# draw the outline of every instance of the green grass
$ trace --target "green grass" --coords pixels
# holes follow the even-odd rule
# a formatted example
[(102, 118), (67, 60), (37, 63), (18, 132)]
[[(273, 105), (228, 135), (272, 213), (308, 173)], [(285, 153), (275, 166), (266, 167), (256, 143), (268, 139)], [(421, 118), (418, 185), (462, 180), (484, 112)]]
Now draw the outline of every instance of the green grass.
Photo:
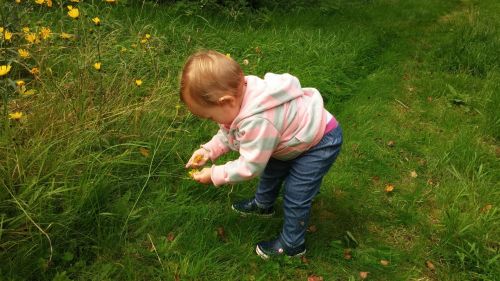
[[(111, 5), (78, 3), (82, 16), (78, 21), (68, 18), (64, 6), (49, 9), (26, 3), (18, 7), (0, 0), (10, 13), (2, 13), (1, 25), (19, 33), (22, 26), (48, 26), (55, 32), (78, 34), (78, 40), (62, 41), (55, 33), (50, 40), (28, 47), (19, 34), (10, 42), (1, 41), (0, 64), (12, 63), (13, 71), (0, 79), (2, 95), (9, 97), (7, 112), (22, 111), (25, 117), (18, 121), (2, 118), (0, 146), (0, 280), (192, 280), (306, 280), (309, 275), (323, 276), (325, 280), (360, 280), (359, 271), (370, 271), (367, 280), (496, 280), (500, 274), (499, 152), (500, 32), (500, 4), (496, 0), (334, 1), (338, 8), (326, 11), (304, 9), (296, 12), (274, 11), (231, 19), (216, 15), (188, 15), (167, 5)], [(191, 152), (212, 136), (217, 126), (190, 116), (184, 107), (178, 108), (177, 77), (185, 58), (201, 47), (228, 53), (239, 62), (248, 59), (250, 64), (242, 67), (247, 74), (262, 75), (267, 72), (289, 72), (299, 77), (303, 86), (318, 88), (324, 96), (326, 107), (338, 117), (344, 129), (345, 140), (341, 156), (325, 179), (319, 196), (315, 199), (311, 221), (318, 231), (308, 234), (308, 264), (291, 258), (265, 262), (253, 253), (256, 242), (276, 236), (282, 225), (282, 211), (271, 219), (242, 218), (229, 209), (232, 201), (253, 195), (255, 181), (219, 188), (199, 185), (189, 179), (183, 167)], [(24, 78), (37, 94), (21, 98), (9, 82)], [(29, 48), (33, 58), (21, 61), (16, 56), (18, 46)], [(42, 72), (36, 80), (26, 70), (37, 65)], [(103, 26), (92, 26), (90, 18), (100, 16)], [(103, 66), (100, 73), (91, 67), (100, 58)], [(139, 43), (145, 33), (153, 35), (147, 44)], [(390, 195), (383, 190), (390, 183), (396, 187)], [(352, 259), (343, 258), (346, 247), (352, 250)], [(145, 81), (141, 88), (134, 85), (135, 78)], [(221, 226), (226, 237), (216, 234)], [(382, 259), (390, 261), (388, 266), (380, 265)], [(220, 161), (235, 158), (234, 152)], [(436, 268), (427, 268), (427, 260)]]

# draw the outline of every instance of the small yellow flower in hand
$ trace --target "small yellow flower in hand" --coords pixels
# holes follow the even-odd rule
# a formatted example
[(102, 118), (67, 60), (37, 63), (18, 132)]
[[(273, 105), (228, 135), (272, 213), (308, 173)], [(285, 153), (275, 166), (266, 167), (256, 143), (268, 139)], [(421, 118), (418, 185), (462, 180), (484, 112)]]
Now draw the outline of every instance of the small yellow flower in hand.
[(200, 172), (200, 170), (196, 169), (191, 169), (188, 173), (189, 177), (193, 178), (194, 175)]
[(198, 154), (194, 157), (193, 161), (196, 165), (197, 164), (201, 162), (203, 159), (204, 161), (204, 159), (203, 155)]

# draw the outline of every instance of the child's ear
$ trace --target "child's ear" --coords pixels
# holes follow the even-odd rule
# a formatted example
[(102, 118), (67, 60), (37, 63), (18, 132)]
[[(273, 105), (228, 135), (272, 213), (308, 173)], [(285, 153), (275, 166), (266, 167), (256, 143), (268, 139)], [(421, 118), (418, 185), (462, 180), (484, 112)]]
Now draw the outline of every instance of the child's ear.
[(221, 97), (218, 99), (218, 103), (221, 105), (230, 103), (228, 104), (230, 104), (234, 102), (235, 102), (235, 97), (231, 95), (225, 95)]

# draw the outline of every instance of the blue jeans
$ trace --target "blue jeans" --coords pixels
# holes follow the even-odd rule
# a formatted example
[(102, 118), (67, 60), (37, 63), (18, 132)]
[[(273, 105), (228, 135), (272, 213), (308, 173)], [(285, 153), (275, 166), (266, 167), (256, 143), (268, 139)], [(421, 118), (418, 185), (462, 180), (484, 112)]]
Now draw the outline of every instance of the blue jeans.
[(339, 126), (323, 136), (320, 142), (296, 158), (286, 161), (279, 160), (271, 158), (260, 178), (260, 181), (255, 196), (256, 203), (260, 207), (271, 207), (274, 203), (279, 193), (280, 188), (284, 180), (283, 206), (284, 212), (284, 223), (281, 233), (281, 237), (288, 247), (293, 247), (298, 246), (305, 242), (305, 236), (312, 203), (312, 199), (316, 196), (319, 191), (322, 180), (324, 176), (335, 161), (341, 149), (342, 141), (342, 128)]

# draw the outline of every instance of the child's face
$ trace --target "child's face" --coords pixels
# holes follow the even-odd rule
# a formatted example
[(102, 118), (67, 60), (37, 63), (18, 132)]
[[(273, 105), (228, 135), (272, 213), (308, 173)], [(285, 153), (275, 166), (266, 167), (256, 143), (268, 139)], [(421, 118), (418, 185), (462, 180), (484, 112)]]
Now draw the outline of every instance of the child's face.
[(241, 105), (241, 99), (231, 95), (227, 95), (219, 98), (219, 104), (207, 106), (198, 104), (197, 102), (188, 97), (185, 98), (185, 103), (192, 114), (204, 119), (208, 119), (220, 124), (230, 125), (239, 113)]

